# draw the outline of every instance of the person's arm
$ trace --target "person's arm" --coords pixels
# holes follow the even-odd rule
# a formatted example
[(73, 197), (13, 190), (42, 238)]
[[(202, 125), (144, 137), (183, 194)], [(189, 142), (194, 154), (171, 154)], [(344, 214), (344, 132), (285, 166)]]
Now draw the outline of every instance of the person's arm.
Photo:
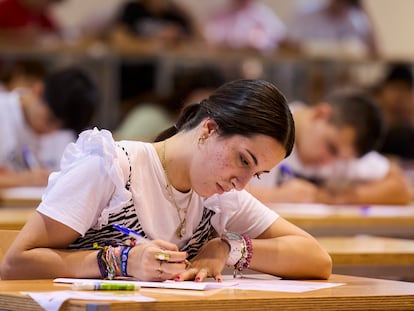
[(253, 256), (251, 261), (250, 268), (254, 270), (279, 276), (284, 278), (303, 279), (328, 279), (332, 270), (332, 261), (330, 256), (311, 235), (281, 217), (279, 217), (268, 229), (255, 239), (252, 240), (253, 248)]
[(311, 203), (320, 202), (326, 200), (327, 193), (322, 189), (310, 182), (300, 178), (293, 178), (287, 182), (275, 187), (270, 188), (255, 186), (248, 187), (248, 191), (254, 196), (262, 202), (267, 203), (278, 203), (282, 202), (297, 203)]
[(23, 279), (46, 278), (54, 278), (60, 276), (83, 278), (99, 277), (100, 275), (96, 257), (97, 251), (71, 251), (64, 249), (80, 235), (72, 229), (37, 212), (36, 212), (23, 228), (10, 247), (3, 260), (1, 267), (0, 274), (2, 279)]
[[(23, 228), (6, 254), (0, 267), (0, 279), (37, 279), (63, 277), (82, 278), (100, 278), (101, 275), (97, 259), (98, 250), (69, 250), (65, 248), (79, 237), (79, 233), (67, 226), (40, 213), (36, 212)], [(185, 261), (187, 254), (179, 251), (175, 245), (161, 240), (155, 240), (134, 247), (129, 251), (127, 269), (128, 275), (144, 281), (162, 281), (173, 277), (185, 269)], [(169, 259), (165, 260), (162, 267), (163, 271), (162, 275), (159, 274), (160, 262), (155, 257), (159, 252), (167, 253)]]
[(394, 162), (390, 161), (390, 166), (387, 175), (382, 179), (374, 181), (362, 183), (358, 183), (347, 189), (332, 196), (331, 201), (326, 203), (341, 204), (375, 204), (398, 205), (403, 205), (410, 204), (414, 198), (410, 185), (399, 166)]
[(109, 42), (113, 48), (120, 52), (128, 53), (139, 52), (146, 53), (150, 53), (158, 51), (162, 46), (161, 42), (157, 40), (154, 40), (137, 36), (130, 32), (128, 28), (125, 25), (119, 24), (114, 26), (112, 30), (110, 30), (109, 35)]
[[(284, 219), (279, 217), (261, 234), (256, 238), (251, 240), (252, 246), (252, 255), (249, 268), (256, 271), (290, 279), (328, 279), (332, 270), (332, 261), (330, 256), (319, 244), (312, 236)], [(221, 240), (221, 238), (215, 238), (206, 243), (195, 258), (191, 262), (191, 269), (187, 270), (180, 275), (180, 280), (191, 279), (195, 277), (200, 281), (209, 276), (221, 281), (221, 272), (225, 265), (230, 250), (226, 242)]]

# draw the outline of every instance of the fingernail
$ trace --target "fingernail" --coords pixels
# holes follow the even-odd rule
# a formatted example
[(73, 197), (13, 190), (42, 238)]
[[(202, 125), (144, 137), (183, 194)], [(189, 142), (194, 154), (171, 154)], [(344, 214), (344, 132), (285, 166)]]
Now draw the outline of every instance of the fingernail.
[(174, 279), (175, 281), (179, 281), (181, 279), (179, 275), (177, 275)]
[(221, 278), (217, 278), (216, 281), (220, 283), (222, 282), (222, 279)]
[(202, 279), (200, 277), (196, 277), (195, 280), (195, 282), (198, 282)]

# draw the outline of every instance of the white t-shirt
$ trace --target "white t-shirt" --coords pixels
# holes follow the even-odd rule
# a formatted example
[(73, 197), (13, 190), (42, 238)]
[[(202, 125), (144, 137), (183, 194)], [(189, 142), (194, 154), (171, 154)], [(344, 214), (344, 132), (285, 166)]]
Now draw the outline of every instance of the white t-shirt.
[[(233, 191), (205, 199), (194, 193), (187, 213), (185, 234), (181, 239), (175, 234), (180, 220), (166, 188), (167, 180), (155, 149), (151, 143), (132, 141), (114, 142), (110, 131), (94, 129), (82, 132), (77, 142), (69, 145), (62, 159), (61, 171), (52, 174), (38, 211), (45, 215), (70, 227), (82, 235), (70, 248), (90, 248), (94, 242), (103, 243), (109, 239), (121, 242), (128, 238), (113, 230), (112, 225), (117, 223), (134, 229), (149, 239), (162, 239), (177, 244), (179, 248), (195, 255), (196, 251), (210, 235), (213, 229), (219, 235), (226, 231), (244, 233), (253, 238), (259, 235), (277, 219), (278, 215), (257, 200), (246, 191)], [(173, 189), (178, 206), (185, 207), (190, 196)]]
[(37, 135), (27, 126), (20, 102), (19, 92), (14, 92), (0, 92), (0, 133), (2, 141), (0, 145), (0, 166), (17, 171), (28, 169), (27, 164), (23, 156), (24, 150), (29, 150), (41, 165), (52, 170), (58, 169), (63, 152), (68, 143), (73, 142), (76, 137), (72, 130), (60, 130), (50, 134), (42, 135)]
[(351, 40), (356, 40), (363, 44), (368, 46), (369, 38), (372, 33), (372, 27), (368, 17), (362, 10), (351, 8), (348, 11), (342, 18), (334, 18), (327, 13), (325, 7), (316, 8), (316, 9), (299, 14), (290, 22), (289, 28), (289, 38), (303, 42), (313, 41), (320, 42), (332, 42), (339, 43)]
[(286, 31), (286, 27), (276, 14), (272, 10), (271, 8), (260, 2), (256, 1), (252, 1), (241, 8), (235, 9), (231, 7), (226, 7), (221, 11), (214, 14), (207, 19), (205, 23), (205, 34), (208, 41), (220, 45), (226, 45), (235, 48), (247, 48), (245, 47), (255, 48), (262, 51), (270, 51), (276, 48), (280, 40), (284, 38)]

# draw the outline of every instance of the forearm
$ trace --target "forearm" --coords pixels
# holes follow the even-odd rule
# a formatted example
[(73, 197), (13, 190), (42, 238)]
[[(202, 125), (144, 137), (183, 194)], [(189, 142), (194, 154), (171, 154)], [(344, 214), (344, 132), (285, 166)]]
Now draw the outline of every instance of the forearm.
[(252, 240), (253, 248), (253, 256), (249, 267), (254, 270), (286, 278), (299, 279), (326, 279), (331, 275), (332, 263), (330, 256), (318, 244), (314, 239), (302, 236), (291, 235), (270, 239), (256, 239)]
[(19, 253), (11, 252), (5, 257), (1, 267), (1, 279), (38, 279), (62, 277), (87, 278), (100, 278), (100, 273), (97, 261), (97, 250), (77, 251), (60, 250), (43, 248), (36, 248)]
[(352, 189), (339, 193), (333, 197), (335, 204), (361, 204), (392, 205), (406, 205), (411, 203), (413, 198), (411, 190), (408, 184), (402, 181), (396, 181), (391, 180), (387, 181), (382, 181), (356, 185)]

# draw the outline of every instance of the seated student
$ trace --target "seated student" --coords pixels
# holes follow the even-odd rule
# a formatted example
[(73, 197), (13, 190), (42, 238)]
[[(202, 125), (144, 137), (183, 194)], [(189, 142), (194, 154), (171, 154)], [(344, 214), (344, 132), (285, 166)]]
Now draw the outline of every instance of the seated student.
[[(243, 189), (251, 178), (268, 171), (291, 152), (294, 141), (294, 123), (285, 98), (272, 83), (262, 80), (237, 80), (226, 83), (198, 104), (189, 106), (184, 110), (175, 126), (162, 132), (155, 143), (132, 141), (114, 141), (109, 131), (89, 130), (82, 133), (76, 144), (71, 144), (63, 157), (61, 171), (51, 174), (49, 185), (35, 214), (25, 225), (4, 257), (0, 270), (1, 279), (20, 279), (65, 277), (87, 278), (129, 276), (145, 281), (184, 280), (203, 281), (207, 276), (222, 281), (221, 273), (226, 264), (241, 271), (247, 268), (287, 278), (329, 278), (332, 266), (331, 258), (312, 236), (279, 216)], [(134, 230), (147, 239), (133, 241), (123, 233), (114, 229), (116, 223)]]
[(330, 0), (321, 2), (321, 5), (311, 10), (301, 12), (294, 17), (287, 27), (288, 33), (284, 44), (294, 46), (300, 50), (317, 50), (325, 53), (329, 50), (334, 55), (340, 53), (351, 54), (367, 54), (375, 56), (379, 54), (377, 41), (374, 26), (370, 18), (361, 1), (357, 0)]
[(177, 118), (182, 108), (190, 104), (196, 103), (205, 98), (217, 88), (224, 83), (225, 79), (221, 71), (217, 68), (200, 66), (196, 68), (189, 69), (188, 71), (182, 70), (175, 75), (174, 80), (174, 90), (171, 95), (164, 99), (155, 100), (150, 102), (137, 103), (136, 107), (129, 111), (119, 126), (113, 134), (116, 139), (128, 140), (153, 141), (156, 136), (164, 129), (173, 125)]
[(275, 167), (269, 175), (253, 181), (247, 189), (259, 199), (265, 202), (303, 202), (312, 203), (316, 202), (334, 204), (407, 204), (411, 202), (412, 196), (408, 182), (405, 178), (399, 166), (373, 150), (379, 145), (383, 131), (382, 116), (378, 107), (372, 99), (363, 93), (352, 90), (335, 91), (324, 101), (314, 106), (308, 106), (301, 103), (293, 103), (291, 107), (295, 122), (296, 130), (295, 148), (291, 156), (283, 161), (281, 165)]
[[(109, 31), (109, 41), (112, 47), (121, 53), (132, 54), (143, 52), (152, 55), (165, 49), (170, 48), (184, 42), (192, 40), (199, 36), (199, 31), (194, 19), (184, 5), (180, 5), (177, 1), (169, 0), (131, 0), (125, 2), (121, 9), (118, 17)], [(145, 58), (136, 63), (126, 61), (121, 63), (119, 74), (120, 85), (119, 86), (121, 99), (125, 104), (131, 100), (155, 89), (155, 85), (157, 65), (152, 58)]]
[(41, 40), (47, 38), (51, 39), (52, 37), (56, 39), (60, 36), (60, 28), (58, 23), (53, 17), (50, 11), (51, 6), (56, 3), (63, 1), (61, 0), (43, 0), (39, 1), (27, 0), (2, 0), (0, 3), (0, 40), (10, 40), (13, 42), (33, 43), (34, 42), (38, 45)]
[(46, 74), (46, 64), (39, 61), (25, 60), (20, 60), (18, 61), (12, 61), (8, 62), (0, 63), (0, 91), (12, 91), (17, 88), (30, 87), (34, 84), (39, 82), (43, 80)]
[(373, 90), (378, 103), (382, 110), (387, 128), (383, 144), (379, 151), (385, 154), (395, 157), (400, 160), (407, 161), (414, 160), (414, 78), (411, 64), (399, 63), (389, 65), (383, 79)]
[(266, 5), (262, 1), (254, 0), (232, 0), (225, 4), (207, 18), (204, 24), (204, 31), (207, 42), (214, 46), (227, 48), (246, 49), (253, 49), (265, 52), (272, 52), (277, 48), (279, 43), (284, 37), (286, 33), (286, 27), (278, 16)]
[(2, 142), (0, 149), (0, 187), (31, 186), (46, 186), (50, 171), (58, 169), (63, 151), (67, 144), (74, 141), (78, 133), (89, 125), (97, 104), (98, 94), (95, 84), (87, 74), (76, 68), (64, 68), (46, 76), (44, 81), (40, 81), (27, 88), (17, 88), (10, 92), (0, 92), (0, 131)]

